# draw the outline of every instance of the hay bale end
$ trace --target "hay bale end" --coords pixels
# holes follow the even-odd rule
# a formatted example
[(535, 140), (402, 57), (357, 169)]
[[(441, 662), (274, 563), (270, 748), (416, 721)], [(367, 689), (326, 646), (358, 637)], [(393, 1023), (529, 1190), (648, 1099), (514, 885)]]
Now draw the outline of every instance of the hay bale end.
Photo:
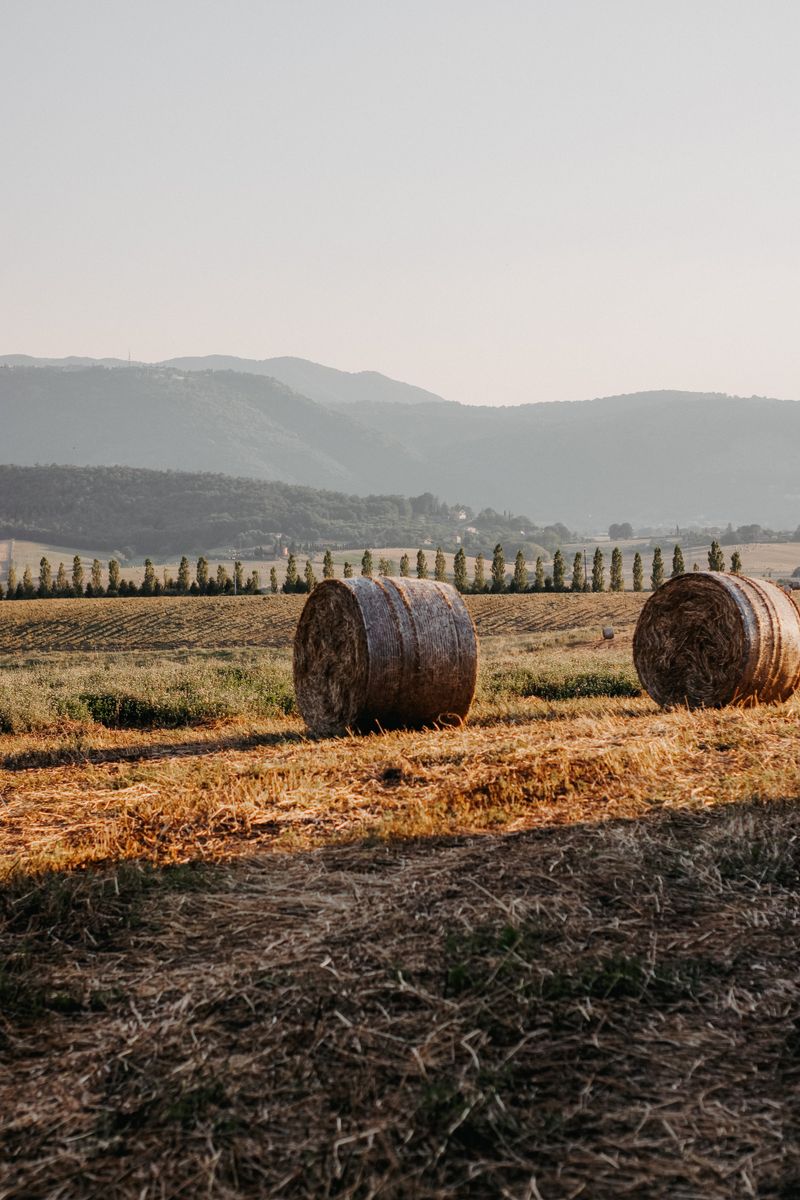
[(449, 584), (429, 580), (357, 577), (352, 579), (323, 581), (309, 596), (300, 619), (294, 643), (294, 678), (298, 707), (311, 732), (321, 735), (339, 735), (348, 730), (363, 732), (378, 729), (407, 728), (460, 723), (466, 718), (473, 698), (477, 676), (478, 644), (474, 624), (460, 594)]
[(667, 582), (648, 599), (637, 622), (633, 642), (634, 663), (644, 688), (661, 706), (716, 707), (783, 702), (800, 686), (800, 611), (793, 599), (772, 583), (720, 572), (689, 572)]

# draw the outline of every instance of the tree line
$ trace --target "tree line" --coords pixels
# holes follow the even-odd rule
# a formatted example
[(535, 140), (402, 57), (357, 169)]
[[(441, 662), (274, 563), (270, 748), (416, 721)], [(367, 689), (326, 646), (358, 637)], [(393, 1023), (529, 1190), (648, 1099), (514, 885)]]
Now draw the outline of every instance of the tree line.
[(105, 566), (95, 557), (87, 574), (80, 556), (75, 555), (69, 573), (62, 561), (54, 575), (51, 563), (45, 556), (40, 559), (38, 578), (27, 565), (20, 579), (13, 563), (9, 567), (6, 588), (0, 582), (0, 599), (16, 600), (58, 598), (193, 595), (257, 594), (262, 590), (259, 572), (255, 569), (245, 578), (243, 566), (239, 560), (234, 562), (232, 575), (224, 564), (219, 564), (213, 572), (205, 556), (198, 557), (193, 576), (189, 559), (185, 556), (181, 558), (176, 578), (163, 573), (160, 579), (151, 558), (145, 559), (141, 584), (121, 578), (121, 564), (113, 557)]
[[(246, 578), (241, 560), (234, 561), (232, 575), (224, 564), (218, 564), (214, 572), (205, 556), (198, 557), (193, 574), (189, 558), (182, 556), (176, 576), (158, 575), (151, 559), (145, 559), (142, 583), (122, 579), (119, 561), (112, 558), (105, 566), (95, 557), (87, 574), (80, 556), (75, 555), (69, 574), (62, 561), (54, 574), (48, 558), (41, 557), (37, 579), (27, 565), (20, 579), (12, 562), (5, 589), (0, 582), (0, 599), (17, 600), (59, 598), (180, 595), (184, 596), (254, 594), (262, 592), (260, 573), (254, 568)], [(559, 548), (553, 556), (552, 571), (546, 573), (542, 556), (537, 556), (531, 572), (522, 549), (518, 550), (509, 579), (503, 545), (496, 544), (489, 568), (482, 554), (475, 556), (471, 580), (463, 547), (454, 556), (452, 582), (461, 593), (596, 592), (624, 592), (623, 557), (619, 547), (613, 548), (607, 589), (605, 555), (599, 546), (594, 550), (590, 573), (585, 551), (574, 554), (569, 580), (566, 561)], [(274, 566), (270, 569), (268, 589), (271, 593), (301, 594), (311, 592), (318, 582), (311, 559), (307, 559), (301, 574), (295, 554), (289, 554), (282, 584)], [(406, 552), (399, 561), (399, 576), (448, 581), (445, 553), (438, 547), (431, 566), (424, 550), (418, 549), (414, 565)], [(395, 562), (381, 556), (376, 564), (371, 550), (364, 550), (359, 574), (369, 578), (395, 575)], [(649, 586), (655, 591), (665, 582), (665, 566), (661, 549), (655, 548)], [(718, 541), (713, 541), (707, 557), (709, 570), (725, 571), (725, 557)], [(633, 591), (644, 591), (644, 568), (640, 552), (635, 553), (632, 567)], [(686, 572), (681, 546), (674, 545), (671, 578)], [(326, 549), (322, 567), (323, 580), (335, 577), (333, 553)], [(743, 566), (738, 550), (731, 556), (730, 571), (739, 574)], [(345, 578), (354, 577), (354, 565), (346, 560), (342, 571)]]
[(487, 553), (496, 542), (512, 538), (552, 553), (558, 544), (574, 540), (570, 530), (558, 523), (542, 528), (526, 515), (485, 508), (476, 513), (465, 503), (447, 503), (428, 491), (417, 496), (383, 495), (356, 496), (304, 486), (206, 473), (163, 471), (126, 467), (0, 466), (0, 537), (19, 537), (51, 545), (63, 545), (94, 552), (101, 550), (120, 561), (139, 559), (146, 554), (175, 559), (185, 552), (198, 556), (211, 547), (230, 547), (230, 555), (244, 559), (267, 558), (270, 554), (253, 552), (261, 548), (318, 551), (327, 546), (344, 548), (360, 545), (402, 546), (430, 542), (456, 547), (457, 536)]
[[(568, 581), (566, 561), (560, 548), (553, 555), (552, 572), (546, 573), (542, 556), (537, 556), (531, 573), (522, 549), (516, 553), (512, 572), (509, 579), (503, 545), (497, 543), (487, 572), (487, 563), (480, 552), (475, 558), (470, 580), (465, 551), (461, 547), (454, 556), (452, 582), (464, 594), (551, 592), (624, 592), (623, 556), (619, 547), (613, 548), (607, 589), (605, 555), (599, 546), (594, 550), (590, 573), (585, 552), (575, 552)], [(438, 581), (448, 581), (445, 554), (440, 546), (435, 553), (432, 572), (425, 551), (418, 549), (413, 571), (410, 555), (404, 553), (399, 562), (399, 577), (433, 578)], [(288, 593), (310, 592), (318, 583), (311, 560), (306, 560), (304, 572), (300, 575), (295, 556), (290, 554), (281, 591)], [(395, 575), (395, 563), (381, 556), (376, 567), (372, 551), (368, 549), (362, 555), (360, 573), (366, 577)], [(665, 581), (665, 565), (661, 548), (655, 548), (649, 581), (651, 590), (657, 590)], [(632, 566), (633, 592), (644, 592), (644, 568), (641, 554), (636, 551)], [(709, 570), (725, 571), (725, 559), (719, 543), (715, 540), (707, 554)], [(674, 545), (671, 578), (687, 573), (681, 546)], [(323, 579), (334, 578), (333, 556), (328, 549), (323, 557)], [(731, 557), (730, 570), (737, 575), (742, 571), (741, 556), (737, 550)], [(280, 590), (274, 567), (269, 581), (273, 592)], [(343, 573), (346, 579), (354, 575), (353, 564), (345, 561)], [(692, 570), (700, 571), (699, 563), (694, 562)]]

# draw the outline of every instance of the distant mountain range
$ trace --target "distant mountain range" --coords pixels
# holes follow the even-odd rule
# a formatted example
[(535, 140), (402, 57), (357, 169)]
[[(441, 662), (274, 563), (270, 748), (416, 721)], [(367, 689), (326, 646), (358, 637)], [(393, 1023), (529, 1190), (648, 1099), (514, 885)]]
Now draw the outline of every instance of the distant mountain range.
[(154, 367), (184, 371), (228, 371), (270, 377), (302, 395), (324, 405), (339, 405), (363, 402), (408, 403), (433, 402), (446, 403), (442, 398), (421, 388), (394, 380), (377, 372), (347, 372), (295, 357), (280, 357), (258, 360), (223, 355), (193, 356), (169, 359), (156, 364), (132, 363), (116, 358), (98, 359), (71, 357), (58, 359), (34, 358), (23, 355), (0, 356), (0, 365), (50, 367), (69, 369), (94, 366), (117, 367)]
[(671, 391), (647, 392), (572, 403), (543, 403), (511, 407), (465, 406), (370, 372), (350, 374), (299, 359), (184, 358), (153, 366), (76, 359), (34, 360), (7, 355), (0, 370), (0, 462), (24, 465), (49, 462), (218, 472), (362, 494), (378, 492), (410, 495), (427, 491), (472, 505), (527, 513), (540, 525), (558, 521), (582, 529), (602, 529), (613, 521), (631, 521), (634, 525), (744, 523), (794, 529), (800, 522), (800, 402)]

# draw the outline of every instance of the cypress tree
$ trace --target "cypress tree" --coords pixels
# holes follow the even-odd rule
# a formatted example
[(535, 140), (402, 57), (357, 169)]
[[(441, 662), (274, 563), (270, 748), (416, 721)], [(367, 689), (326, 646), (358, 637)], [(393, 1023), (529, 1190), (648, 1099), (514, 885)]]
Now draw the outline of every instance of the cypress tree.
[(604, 557), (602, 551), (598, 545), (595, 550), (593, 558), (592, 577), (592, 592), (599, 593), (605, 591), (605, 576)]
[(260, 591), (260, 574), (258, 570), (254, 568), (251, 573), (245, 589), (249, 594), (258, 594)]
[(57, 595), (61, 597), (65, 597), (70, 595), (70, 587), (66, 571), (63, 562), (61, 562), (57, 572), (55, 590)]
[[(32, 574), (29, 566), (26, 566), (23, 573), (22, 586), (23, 592), (23, 596), (26, 600), (34, 597), (35, 593)], [(49, 572), (49, 563), (48, 570)]]
[(284, 593), (291, 593), (296, 592), (299, 580), (296, 562), (294, 554), (290, 553), (287, 562), (286, 574), (283, 589)]
[(120, 587), (120, 567), (117, 559), (111, 559), (108, 563), (108, 595), (118, 595)]
[(361, 567), (361, 575), (368, 578), (372, 578), (373, 574), (373, 560), (371, 551), (367, 549), (362, 556)]
[(643, 565), (641, 555), (638, 551), (634, 554), (633, 571), (633, 592), (643, 592)]
[(610, 577), (610, 588), (611, 592), (624, 592), (623, 564), (622, 554), (619, 547), (615, 547), (612, 554)]
[(5, 591), (2, 582), (0, 582), (0, 601), (2, 601), (5, 597)]
[(155, 594), (156, 588), (156, 579), (154, 567), (152, 561), (147, 557), (144, 562), (144, 575), (140, 591), (142, 595), (151, 596)]
[(406, 578), (410, 576), (410, 559), (408, 554), (404, 553), (400, 560), (400, 576)]
[(478, 553), (474, 561), (473, 584), (473, 592), (479, 594), (485, 592), (485, 581), (484, 558), (482, 553)]
[(429, 576), (427, 560), (425, 553), (420, 548), (417, 553), (417, 579), (427, 579)]
[(311, 560), (307, 558), (304, 571), (305, 583), (306, 592), (310, 593), (313, 591), (317, 583), (316, 577), (313, 570), (313, 566)]
[(18, 584), (16, 568), (13, 561), (9, 564), (7, 583), (7, 598), (11, 599), (15, 597), (16, 591)]
[(270, 570), (270, 590), (272, 594), (277, 594), (279, 590), (278, 578), (276, 569), (273, 565)]
[(102, 596), (104, 592), (102, 575), (103, 571), (101, 562), (96, 558), (94, 558), (90, 570), (90, 584), (93, 596)]
[(512, 590), (517, 593), (522, 593), (527, 591), (528, 583), (528, 577), (527, 566), (525, 558), (521, 548), (516, 553), (512, 585)]
[(682, 550), (680, 545), (676, 544), (673, 552), (671, 578), (675, 578), (684, 573), (685, 573), (685, 565)]
[(454, 585), (460, 593), (465, 593), (468, 587), (466, 555), (461, 545), (454, 556)]
[(241, 593), (244, 589), (244, 575), (242, 561), (236, 560), (234, 563), (234, 572), (233, 576), (234, 584), (234, 591), (237, 593)]
[(563, 592), (565, 589), (565, 564), (562, 552), (559, 547), (555, 552), (553, 560), (553, 587), (556, 592)]
[(198, 559), (196, 569), (196, 580), (201, 594), (205, 593), (207, 589), (209, 580), (209, 567), (207, 559), (201, 555)]
[(543, 560), (542, 556), (537, 556), (535, 564), (534, 583), (534, 591), (538, 593), (543, 591), (545, 587), (545, 576)]
[(40, 561), (38, 593), (39, 598), (45, 598), (52, 594), (52, 571), (50, 563), (46, 557), (42, 557)]
[(393, 562), (384, 557), (380, 557), (378, 570), (381, 577), (388, 577), (393, 575)]
[(651, 587), (653, 591), (657, 590), (664, 584), (664, 568), (662, 551), (660, 547), (656, 547), (654, 551), (651, 572)]
[(444, 582), (446, 578), (446, 559), (441, 547), (438, 547), (436, 552), (434, 578), (440, 582)]
[(73, 559), (72, 570), (72, 591), (76, 597), (83, 595), (84, 574), (83, 567), (80, 556), (76, 554)]
[(188, 594), (191, 582), (190, 575), (190, 568), (188, 558), (184, 555), (180, 561), (177, 580), (177, 589), (180, 594)]
[(700, 570), (699, 564), (695, 561), (693, 564), (693, 569), (692, 567), (693, 572), (699, 572)]
[(506, 578), (504, 553), (502, 545), (499, 542), (494, 549), (491, 571), (492, 580), (491, 589), (492, 593), (503, 593), (506, 589)]
[(330, 549), (326, 549), (323, 558), (323, 579), (327, 580), (333, 578), (335, 573), (334, 568), (333, 556)]
[(717, 540), (713, 540), (708, 555), (708, 560), (709, 570), (714, 571), (725, 571), (725, 560), (723, 552), (719, 543)]
[(584, 579), (583, 564), (583, 560), (581, 552), (576, 552), (573, 560), (573, 564), (571, 584), (571, 592), (582, 592)]
[(344, 578), (353, 578), (353, 568), (351, 563), (345, 561), (344, 565), (343, 574)]
[(216, 570), (216, 586), (219, 593), (223, 594), (227, 591), (230, 580), (226, 567), (223, 563), (219, 563)]
[(732, 573), (737, 575), (741, 574), (742, 568), (742, 560), (739, 550), (732, 552), (730, 569)]

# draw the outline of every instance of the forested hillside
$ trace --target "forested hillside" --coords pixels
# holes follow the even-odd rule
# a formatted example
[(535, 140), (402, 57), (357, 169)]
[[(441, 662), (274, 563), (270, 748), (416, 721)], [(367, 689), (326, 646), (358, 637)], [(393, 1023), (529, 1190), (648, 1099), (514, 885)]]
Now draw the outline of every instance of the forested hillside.
[(213, 474), (142, 470), (124, 467), (90, 468), (55, 466), (26, 467), (0, 465), (0, 537), (26, 537), (79, 547), (106, 548), (124, 557), (205, 552), (216, 547), (331, 546), (387, 546), (423, 544), (427, 538), (453, 551), (459, 537), (471, 550), (489, 552), (496, 541), (505, 539), (534, 553), (537, 546), (554, 547), (570, 536), (564, 526), (539, 530), (524, 516), (501, 515), (489, 509), (478, 514), (463, 506), (446, 504), (428, 492), (412, 498), (393, 495), (354, 496), (279, 483)]
[[(350, 418), (295, 393), (274, 379), (226, 371), (189, 373), (157, 368), (108, 368), (95, 366), (64, 369), (45, 367), (0, 368), (1, 459), (22, 465), (50, 462), (105, 466), (117, 463), (146, 468), (211, 471), (363, 492), (390, 490), (386, 465), (392, 458), (410, 459), (402, 447)], [(424, 490), (411, 485), (404, 491)]]
[(274, 480), (351, 493), (437, 494), (459, 498), (477, 510), (486, 507), (528, 513), (540, 526), (557, 520), (582, 529), (603, 530), (612, 522), (628, 521), (637, 526), (741, 524), (755, 522), (775, 528), (795, 528), (800, 520), (800, 486), (797, 481), (796, 450), (800, 443), (800, 402), (664, 391), (569, 403), (543, 403), (510, 407), (470, 406), (445, 401), (373, 373), (350, 375), (296, 359), (265, 360), (255, 366), (279, 370), (299, 388), (308, 387), (314, 400), (263, 374), (191, 369), (211, 360), (184, 359), (184, 367), (0, 366), (1, 457), (24, 466), (48, 461), (81, 465), (121, 464), (149, 468), (212, 472)]

